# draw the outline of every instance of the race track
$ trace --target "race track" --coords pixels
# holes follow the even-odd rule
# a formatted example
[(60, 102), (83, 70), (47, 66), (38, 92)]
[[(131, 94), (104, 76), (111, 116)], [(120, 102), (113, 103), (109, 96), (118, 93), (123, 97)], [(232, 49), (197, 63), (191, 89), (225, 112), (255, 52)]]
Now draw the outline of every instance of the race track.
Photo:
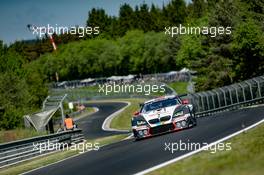
[(122, 108), (126, 106), (128, 104), (120, 102), (113, 102), (109, 103), (105, 102), (105, 103), (100, 102), (102, 103), (85, 104), (85, 106), (93, 107), (97, 107), (99, 110), (99, 111), (89, 116), (83, 118), (77, 121), (78, 128), (82, 129), (85, 138), (90, 139), (92, 139), (118, 134), (120, 133), (115, 131), (108, 132), (110, 131), (103, 131), (102, 129), (102, 125), (104, 121), (108, 116)]
[[(211, 143), (257, 122), (264, 118), (264, 107), (257, 107), (255, 108), (250, 108), (227, 112), (220, 113), (209, 117), (199, 118), (197, 127), (177, 132), (165, 134), (140, 141), (134, 141), (134, 139), (130, 139), (106, 146), (102, 147), (99, 151), (91, 151), (66, 160), (28, 173), (34, 175), (46, 174), (53, 175), (72, 175), (76, 174), (81, 175), (85, 175), (89, 174), (93, 175), (98, 174), (133, 174), (154, 166), (182, 155), (190, 151), (178, 151), (173, 154), (169, 151), (165, 151), (165, 143), (170, 143), (179, 142), (180, 139), (184, 142), (204, 143), (202, 142)], [(95, 137), (98, 134), (94, 133)]]

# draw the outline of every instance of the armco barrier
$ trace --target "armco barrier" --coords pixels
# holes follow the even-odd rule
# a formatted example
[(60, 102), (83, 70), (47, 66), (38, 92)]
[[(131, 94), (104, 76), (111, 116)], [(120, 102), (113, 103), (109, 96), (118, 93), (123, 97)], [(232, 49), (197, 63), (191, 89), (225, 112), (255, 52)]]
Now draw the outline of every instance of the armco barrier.
[[(52, 152), (57, 151), (57, 148), (53, 147), (52, 146), (57, 143), (60, 143), (61, 145), (66, 144), (78, 143), (83, 141), (84, 139), (82, 132), (81, 134), (82, 130), (77, 129), (79, 130), (61, 132), (61, 133), (54, 134), (43, 136), (26, 139), (7, 143), (1, 144), (0, 145), (0, 168), (2, 168), (8, 166), (27, 160), (34, 158), (38, 156), (46, 154)], [(48, 148), (43, 151), (39, 150), (42, 148), (35, 146), (41, 144), (48, 143), (49, 141)]]
[(191, 94), (188, 94), (186, 98), (193, 104), (195, 112), (197, 117), (209, 115), (219, 112), (229, 110), (240, 108), (245, 106), (249, 106), (251, 105), (264, 103), (264, 75), (259, 77), (253, 78), (242, 82), (223, 87), (215, 89), (208, 91)]

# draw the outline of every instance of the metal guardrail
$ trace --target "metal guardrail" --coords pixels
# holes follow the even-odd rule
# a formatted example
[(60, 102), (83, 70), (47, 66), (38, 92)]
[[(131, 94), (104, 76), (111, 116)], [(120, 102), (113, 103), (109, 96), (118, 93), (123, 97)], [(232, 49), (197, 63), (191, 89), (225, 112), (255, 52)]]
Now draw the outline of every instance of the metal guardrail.
[[(0, 168), (6, 167), (15, 164), (19, 163), (23, 161), (29, 160), (36, 157), (45, 155), (45, 154), (53, 152), (58, 151), (58, 148), (53, 146), (58, 143), (63, 146), (69, 145), (75, 143), (79, 143), (83, 141), (84, 139), (82, 132), (81, 134), (82, 130), (77, 129), (79, 130), (68, 131), (55, 134), (31, 138), (2, 144), (0, 144)], [(46, 145), (45, 149), (44, 149), (40, 147), (44, 145)]]
[(253, 78), (242, 82), (223, 87), (215, 89), (208, 91), (191, 94), (188, 94), (187, 97), (192, 104), (194, 105), (194, 109), (197, 117), (209, 115), (219, 112), (229, 110), (237, 109), (241, 107), (248, 106), (256, 104), (264, 103), (264, 75), (259, 77)]
[[(209, 115), (213, 114), (217, 112), (235, 109), (245, 106), (262, 103), (264, 103), (264, 76), (260, 76), (242, 82), (223, 87), (218, 88), (208, 91), (201, 92), (189, 94), (184, 97), (189, 99), (190, 103), (192, 103), (197, 117)], [(106, 99), (125, 98), (155, 98), (156, 96), (151, 95), (147, 96), (142, 94), (125, 93), (117, 94), (103, 95), (97, 92), (89, 92), (89, 90), (83, 89), (53, 89), (53, 93), (65, 93), (69, 94), (69, 98), (72, 100), (81, 100), (79, 99), (88, 100)], [(166, 85), (166, 94), (171, 94), (172, 91)]]

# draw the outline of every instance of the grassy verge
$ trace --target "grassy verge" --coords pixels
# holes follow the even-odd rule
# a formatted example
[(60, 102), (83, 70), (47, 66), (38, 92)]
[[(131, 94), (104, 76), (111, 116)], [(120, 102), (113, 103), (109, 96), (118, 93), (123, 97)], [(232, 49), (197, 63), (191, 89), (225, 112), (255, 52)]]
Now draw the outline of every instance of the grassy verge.
[[(27, 161), (21, 163), (16, 165), (1, 169), (0, 170), (0, 174), (3, 175), (14, 175), (29, 171), (33, 169), (53, 163), (57, 162), (71, 156), (79, 154), (78, 151), (74, 151), (70, 150), (68, 151), (63, 151), (55, 153), (41, 157), (37, 158)], [(127, 137), (129, 135), (123, 134), (122, 135), (118, 135), (106, 137), (98, 139), (92, 140), (87, 140), (87, 142), (91, 143), (95, 143), (95, 142), (99, 143), (100, 146), (105, 145), (107, 145), (121, 140)]]
[(95, 112), (95, 109), (92, 107), (86, 107), (85, 112), (87, 112), (89, 114)]
[(127, 101), (131, 103), (132, 104), (123, 111), (116, 116), (112, 121), (110, 125), (111, 128), (119, 129), (123, 129), (127, 130), (131, 129), (131, 123), (130, 125), (131, 118), (134, 112), (139, 110), (139, 104), (147, 100), (145, 99), (122, 99), (122, 101)]
[(232, 174), (233, 175), (262, 175), (264, 171), (264, 124), (263, 124), (245, 133), (241, 134), (227, 141), (232, 143), (232, 151), (220, 151), (213, 154), (206, 151), (202, 152), (178, 162), (167, 166), (150, 173), (150, 175), (163, 175), (172, 174), (177, 175), (184, 174), (207, 175), (215, 174), (220, 175)]
[(39, 136), (47, 134), (44, 130), (44, 132), (38, 132), (33, 129), (29, 129), (19, 128), (18, 129), (10, 130), (6, 130), (0, 131), (0, 143), (9, 142), (17, 140), (26, 139), (24, 138), (29, 138), (37, 136)]
[(177, 93), (178, 94), (183, 94), (187, 93), (187, 90), (188, 82), (171, 82), (173, 83), (168, 83), (169, 86), (174, 89)]

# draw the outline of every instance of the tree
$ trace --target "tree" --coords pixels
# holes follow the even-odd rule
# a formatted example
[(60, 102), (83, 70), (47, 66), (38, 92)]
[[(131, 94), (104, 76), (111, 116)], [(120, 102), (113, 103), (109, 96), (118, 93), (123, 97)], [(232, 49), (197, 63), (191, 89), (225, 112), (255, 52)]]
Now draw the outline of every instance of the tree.
[(133, 10), (130, 6), (130, 5), (125, 3), (125, 4), (120, 7), (119, 16), (119, 30), (120, 36), (123, 36), (126, 32), (126, 31), (130, 30), (134, 28), (136, 20), (135, 22), (134, 18), (135, 20), (135, 15)]
[(88, 18), (87, 23), (86, 21), (87, 26), (92, 27), (99, 27), (101, 32), (105, 32), (105, 33), (109, 32), (106, 30), (110, 28), (109, 27), (111, 23), (111, 18), (106, 14), (104, 9), (97, 9), (93, 8), (88, 14)]
[(150, 14), (148, 5), (144, 3), (140, 6), (140, 10), (137, 13), (137, 18), (136, 22), (137, 20), (137, 25), (138, 29), (139, 29), (145, 32), (150, 31), (152, 27), (154, 24), (154, 23), (153, 19), (152, 19)]
[[(205, 14), (206, 10), (206, 4), (204, 0), (192, 0), (192, 4), (189, 5), (191, 10), (191, 16), (195, 18), (200, 18)], [(215, 5), (216, 1), (215, 3), (215, 0), (210, 0), (209, 4), (210, 3), (211, 3)]]
[(110, 38), (118, 38), (116, 37), (120, 36), (119, 29), (119, 25), (118, 18), (116, 17), (111, 17), (110, 16), (111, 20), (110, 19), (111, 23), (108, 27), (107, 31), (109, 31)]
[(236, 73), (235, 77), (238, 81), (240, 79), (244, 79), (253, 78), (251, 77), (262, 75), (264, 71), (264, 39), (263, 32), (260, 26), (259, 26), (251, 19), (248, 20), (238, 25), (234, 34), (234, 42), (232, 43), (232, 47), (234, 55), (234, 61), (235, 73)]
[(164, 20), (165, 22), (165, 18), (161, 10), (162, 9), (160, 9), (153, 4), (152, 5), (150, 11), (150, 18), (152, 22), (151, 23), (152, 25), (150, 26), (152, 31), (159, 32), (163, 30), (164, 30), (165, 25)]
[(24, 80), (17, 76), (15, 73), (11, 72), (6, 72), (1, 75), (0, 80), (0, 107), (3, 112), (0, 116), (0, 128), (7, 129), (12, 129), (18, 126), (21, 126), (22, 116), (25, 115), (26, 107), (30, 99), (30, 96), (27, 90), (27, 86)]
[(184, 22), (186, 15), (187, 17), (186, 10), (186, 5), (184, 0), (172, 0), (164, 9), (165, 16), (167, 19), (170, 25), (175, 25), (182, 24)]

